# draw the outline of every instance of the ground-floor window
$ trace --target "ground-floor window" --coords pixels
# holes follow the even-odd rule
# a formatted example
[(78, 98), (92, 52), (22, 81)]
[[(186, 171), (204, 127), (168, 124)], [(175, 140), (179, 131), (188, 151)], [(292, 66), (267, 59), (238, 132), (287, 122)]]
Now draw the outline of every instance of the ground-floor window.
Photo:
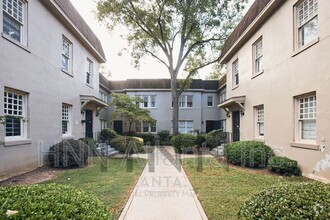
[(71, 106), (67, 104), (62, 104), (62, 135), (66, 136), (71, 135), (71, 112), (72, 106)]
[(264, 106), (262, 105), (255, 107), (255, 137), (263, 137), (264, 135)]
[(108, 128), (107, 120), (100, 120), (101, 131), (102, 130)]
[(298, 139), (304, 141), (311, 141), (309, 140), (315, 141), (316, 139), (316, 95), (315, 93), (313, 94), (307, 95), (296, 98), (296, 100), (298, 112), (296, 113), (298, 117), (297, 126)]
[(226, 120), (220, 120), (220, 129), (224, 132), (226, 132)]
[(178, 125), (179, 129), (179, 133), (188, 133), (193, 131), (193, 121), (179, 121)]
[(156, 121), (155, 123), (143, 122), (138, 122), (136, 123), (135, 124), (135, 131), (138, 133), (155, 133), (157, 132)]

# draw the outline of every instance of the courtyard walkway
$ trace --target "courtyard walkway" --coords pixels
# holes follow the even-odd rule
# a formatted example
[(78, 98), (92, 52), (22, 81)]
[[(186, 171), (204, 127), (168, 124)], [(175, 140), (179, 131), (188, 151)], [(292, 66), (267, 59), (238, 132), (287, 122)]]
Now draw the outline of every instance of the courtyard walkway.
[(124, 220), (152, 220), (166, 220), (170, 219), (183, 220), (203, 220), (207, 219), (204, 211), (181, 165), (175, 155), (175, 153), (172, 147), (168, 147), (164, 148), (156, 148), (153, 154), (150, 154), (148, 163), (143, 172), (124, 209), (119, 219)]

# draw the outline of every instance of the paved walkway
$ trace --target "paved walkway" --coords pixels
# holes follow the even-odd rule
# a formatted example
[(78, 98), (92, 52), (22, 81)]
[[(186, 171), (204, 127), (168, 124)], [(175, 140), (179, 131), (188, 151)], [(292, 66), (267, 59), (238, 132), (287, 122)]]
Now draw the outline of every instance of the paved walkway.
[(170, 219), (181, 220), (206, 220), (207, 218), (203, 209), (184, 171), (176, 158), (172, 147), (168, 147), (166, 148), (156, 148), (153, 154), (149, 157), (149, 161), (142, 174), (125, 207), (119, 219), (122, 220), (157, 220), (166, 220)]

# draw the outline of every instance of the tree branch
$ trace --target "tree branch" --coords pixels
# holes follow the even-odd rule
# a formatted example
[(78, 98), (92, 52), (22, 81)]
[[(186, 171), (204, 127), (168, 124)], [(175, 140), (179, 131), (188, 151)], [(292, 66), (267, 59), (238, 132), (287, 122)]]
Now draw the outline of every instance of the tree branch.
[(151, 55), (153, 57), (159, 61), (163, 64), (169, 69), (169, 65), (155, 54), (149, 50), (147, 49), (144, 50)]

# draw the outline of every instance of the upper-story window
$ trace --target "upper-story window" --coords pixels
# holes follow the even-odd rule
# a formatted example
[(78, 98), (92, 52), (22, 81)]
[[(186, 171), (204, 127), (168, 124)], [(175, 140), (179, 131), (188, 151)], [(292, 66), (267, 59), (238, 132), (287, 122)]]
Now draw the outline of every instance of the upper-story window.
[(301, 141), (315, 141), (316, 139), (316, 95), (314, 92), (314, 94), (302, 96), (297, 98), (297, 103), (299, 111), (297, 112), (298, 116), (298, 120), (297, 122), (298, 124), (297, 129), (298, 139)]
[(136, 96), (139, 97), (144, 101), (140, 103), (140, 107), (143, 108), (156, 108), (156, 95), (144, 95), (140, 96)]
[(26, 19), (26, 10), (27, 4), (25, 1), (21, 0), (3, 0), (3, 33), (11, 39), (17, 42), (22, 44), (26, 44), (26, 40), (25, 39), (27, 22)]
[(317, 38), (318, 30), (318, 0), (303, 0), (296, 6), (297, 14), (297, 22), (299, 39), (299, 46), (303, 46), (309, 43)]
[(254, 69), (253, 73), (254, 75), (259, 74), (263, 72), (263, 46), (262, 39), (261, 37), (258, 41), (253, 44), (254, 58)]
[(155, 123), (141, 122), (136, 122), (135, 125), (135, 131), (138, 133), (155, 133), (157, 132), (156, 121)]
[(69, 73), (71, 72), (71, 66), (72, 48), (72, 44), (67, 38), (63, 36), (62, 39), (62, 67), (61, 69), (66, 72)]
[(93, 79), (93, 62), (89, 59), (87, 57), (87, 65), (86, 80), (86, 84), (91, 85), (92, 85)]
[(236, 60), (232, 63), (232, 69), (233, 87), (237, 87), (239, 84), (239, 72), (238, 59)]
[(221, 93), (219, 99), (220, 104), (221, 103), (225, 101), (226, 99), (226, 91), (225, 91)]
[(100, 91), (99, 94), (99, 98), (106, 103), (108, 102), (108, 95)]
[(214, 107), (214, 96), (207, 96), (207, 107)]
[(179, 108), (192, 108), (193, 106), (193, 95), (181, 95), (179, 98)]

